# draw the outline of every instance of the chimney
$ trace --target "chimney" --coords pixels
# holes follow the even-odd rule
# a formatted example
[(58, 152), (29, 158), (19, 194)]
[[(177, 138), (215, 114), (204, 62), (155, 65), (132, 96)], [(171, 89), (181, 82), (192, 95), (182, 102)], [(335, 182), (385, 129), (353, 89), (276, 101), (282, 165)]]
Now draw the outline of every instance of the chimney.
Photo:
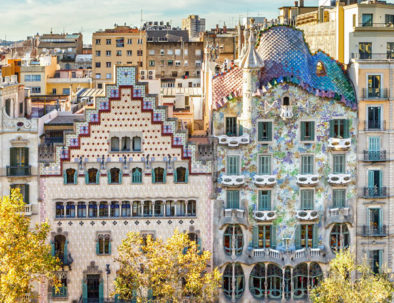
[(304, 7), (304, 0), (299, 0), (300, 2), (300, 7)]
[(295, 7), (298, 7), (298, 1), (295, 1), (294, 4)]

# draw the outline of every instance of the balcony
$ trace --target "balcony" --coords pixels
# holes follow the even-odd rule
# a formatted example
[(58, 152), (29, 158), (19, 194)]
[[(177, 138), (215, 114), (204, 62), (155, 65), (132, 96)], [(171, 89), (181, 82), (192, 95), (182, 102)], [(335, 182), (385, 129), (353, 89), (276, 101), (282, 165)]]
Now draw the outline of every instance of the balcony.
[(13, 177), (14, 176), (31, 176), (31, 166), (29, 165), (25, 165), (27, 166), (7, 166), (6, 170), (7, 176)]
[(252, 256), (258, 258), (263, 258), (268, 261), (267, 259), (274, 260), (277, 262), (277, 261), (282, 259), (282, 252), (279, 251), (274, 249), (268, 248), (254, 248), (252, 251)]
[(347, 185), (351, 180), (351, 174), (329, 174), (328, 177), (328, 182), (329, 184), (334, 186), (337, 185)]
[(257, 186), (273, 186), (276, 184), (277, 180), (277, 179), (276, 175), (256, 175), (254, 176), (253, 177), (253, 183)]
[(365, 120), (364, 123), (364, 130), (367, 131), (382, 131), (386, 130), (386, 122), (385, 120), (381, 121), (371, 121)]
[(303, 221), (314, 221), (318, 219), (319, 217), (319, 212), (315, 210), (297, 210), (296, 217), (298, 220)]
[(394, 25), (391, 23), (390, 22), (386, 23), (378, 23), (366, 22), (364, 23), (359, 23), (358, 26), (356, 26), (354, 27), (355, 31), (393, 31), (394, 29)]
[(351, 146), (351, 138), (345, 138), (347, 139), (339, 138), (329, 138), (328, 141), (328, 147), (334, 150), (348, 150)]
[(326, 218), (326, 226), (330, 225), (334, 223), (353, 223), (353, 219), (352, 208), (350, 207), (337, 207), (335, 208), (329, 208), (327, 209)]
[(276, 211), (270, 210), (264, 210), (262, 211), (258, 210), (254, 210), (256, 211), (253, 211), (253, 216), (256, 221), (265, 222), (269, 222), (275, 220), (277, 217)]
[(294, 266), (302, 262), (318, 262), (327, 263), (327, 256), (324, 247), (320, 247), (318, 248), (303, 248), (295, 250), (291, 249), (282, 251), (283, 250), (277, 250), (270, 248), (250, 248), (250, 258), (255, 258), (254, 262), (264, 261), (265, 262), (273, 262), (282, 266), (288, 265), (292, 265)]
[(52, 291), (52, 298), (67, 298), (67, 286), (61, 286), (60, 288), (59, 286), (59, 290), (57, 293), (56, 290), (53, 286)]
[[(236, 224), (247, 225), (248, 223), (248, 217), (246, 212), (245, 209), (239, 208), (227, 208), (223, 205), (219, 213), (218, 223), (219, 227), (229, 224)], [(220, 203), (224, 203), (225, 202), (219, 200), (218, 202)]]
[(361, 236), (366, 237), (383, 237), (387, 236), (387, 226), (385, 225), (374, 227), (368, 225), (365, 225), (361, 226)]
[(221, 178), (221, 184), (224, 186), (232, 186), (232, 187), (236, 186), (240, 186), (244, 184), (245, 182), (245, 176), (241, 175), (223, 175)]
[(362, 90), (361, 99), (369, 100), (380, 99), (387, 99), (389, 95), (389, 90), (386, 88), (379, 89), (373, 90), (374, 89), (363, 88)]
[(230, 136), (224, 135), (218, 136), (220, 146), (221, 145), (226, 145), (230, 147), (237, 147), (240, 145), (245, 144), (249, 144), (250, 140), (249, 134), (244, 134), (241, 136)]
[(314, 186), (318, 184), (319, 182), (320, 176), (318, 175), (308, 175), (301, 174), (297, 175), (297, 184), (300, 186)]
[(387, 187), (365, 187), (363, 188), (362, 197), (365, 198), (386, 198), (388, 195)]
[(294, 252), (294, 258), (296, 261), (301, 259), (305, 260), (309, 260), (320, 259), (325, 257), (324, 251), (320, 248), (301, 248), (303, 249), (299, 249)]
[(363, 161), (378, 162), (382, 162), (387, 161), (386, 155), (386, 151), (367, 151), (365, 149), (363, 153), (364, 155)]

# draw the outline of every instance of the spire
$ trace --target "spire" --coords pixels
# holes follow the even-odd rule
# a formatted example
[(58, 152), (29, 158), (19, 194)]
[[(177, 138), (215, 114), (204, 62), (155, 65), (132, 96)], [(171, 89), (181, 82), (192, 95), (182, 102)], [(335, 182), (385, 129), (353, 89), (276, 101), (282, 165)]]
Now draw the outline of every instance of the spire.
[(249, 30), (248, 28), (249, 34), (248, 42), (245, 49), (245, 52), (242, 57), (240, 61), (240, 66), (245, 69), (259, 69), (264, 66), (264, 64), (263, 60), (258, 53), (255, 48), (256, 40), (253, 26), (254, 22), (254, 19), (251, 19), (251, 22)]

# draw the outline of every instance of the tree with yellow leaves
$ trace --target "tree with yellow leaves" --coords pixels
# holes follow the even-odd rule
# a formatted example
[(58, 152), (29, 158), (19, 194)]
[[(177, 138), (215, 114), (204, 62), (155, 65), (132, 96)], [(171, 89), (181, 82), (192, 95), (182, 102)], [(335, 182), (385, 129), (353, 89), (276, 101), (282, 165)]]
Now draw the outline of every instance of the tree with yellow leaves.
[(336, 259), (330, 260), (328, 277), (323, 280), (320, 285), (311, 291), (311, 298), (313, 303), (369, 303), (373, 302), (376, 303), (391, 302), (394, 286), (390, 280), (387, 272), (383, 272), (378, 274), (374, 274), (365, 262), (361, 265), (357, 264), (352, 254), (348, 251), (338, 252)]
[(207, 266), (211, 258), (211, 253), (207, 251), (200, 251), (195, 241), (189, 239), (188, 235), (175, 231), (174, 235), (165, 242), (160, 239), (155, 240), (150, 236), (144, 237), (137, 233), (129, 233), (118, 248), (119, 257), (114, 260), (120, 264), (115, 281), (115, 294), (122, 300), (135, 300), (139, 303), (148, 302), (153, 299), (157, 302), (183, 302), (186, 298), (193, 302), (215, 302), (221, 279), (221, 275), (217, 269), (207, 272)]
[(32, 283), (47, 278), (53, 281), (55, 286), (58, 287), (58, 282), (53, 271), (59, 270), (59, 264), (57, 258), (52, 257), (50, 246), (46, 241), (50, 228), (47, 222), (30, 229), (30, 219), (23, 214), (25, 204), (23, 198), (18, 189), (12, 190), (11, 195), (2, 197), (0, 201), (0, 303), (28, 302), (26, 296), (32, 296)]

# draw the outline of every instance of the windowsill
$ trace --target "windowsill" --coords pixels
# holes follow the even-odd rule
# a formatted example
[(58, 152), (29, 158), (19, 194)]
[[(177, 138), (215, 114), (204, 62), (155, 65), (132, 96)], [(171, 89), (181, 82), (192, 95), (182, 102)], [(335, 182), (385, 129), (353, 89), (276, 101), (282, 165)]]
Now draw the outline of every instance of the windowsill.
[(70, 218), (64, 217), (55, 217), (56, 220), (71, 220), (69, 219), (76, 220), (82, 220), (80, 219), (89, 220), (101, 220), (105, 219), (110, 220), (115, 220), (134, 219), (155, 218), (161, 218), (174, 219), (172, 218), (179, 219), (195, 218), (198, 216), (194, 215), (178, 215), (180, 216), (174, 215), (141, 215), (137, 216), (117, 216), (119, 217), (114, 216), (100, 217), (99, 216), (95, 217), (68, 217)]
[(260, 144), (271, 144), (273, 141), (272, 140), (268, 141), (269, 140), (265, 141), (266, 140), (262, 141), (259, 141), (258, 139), (257, 143)]

